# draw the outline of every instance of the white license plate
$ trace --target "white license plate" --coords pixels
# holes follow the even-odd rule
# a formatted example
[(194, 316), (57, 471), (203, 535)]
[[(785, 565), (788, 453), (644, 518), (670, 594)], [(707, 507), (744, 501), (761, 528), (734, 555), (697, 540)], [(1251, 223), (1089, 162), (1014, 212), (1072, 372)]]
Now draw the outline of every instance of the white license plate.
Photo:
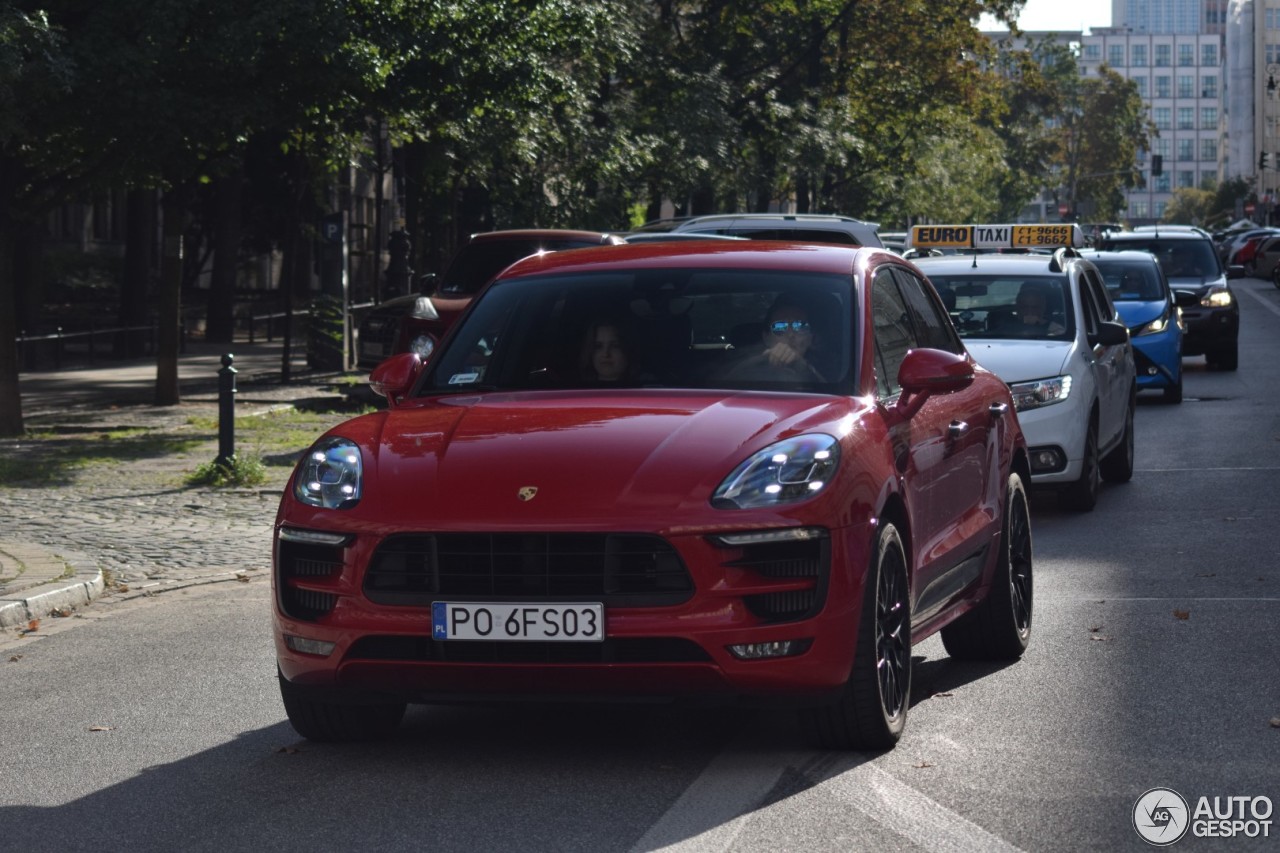
[(436, 640), (553, 641), (566, 642), (602, 642), (604, 638), (603, 604), (599, 603), (548, 603), (432, 602), (432, 636)]

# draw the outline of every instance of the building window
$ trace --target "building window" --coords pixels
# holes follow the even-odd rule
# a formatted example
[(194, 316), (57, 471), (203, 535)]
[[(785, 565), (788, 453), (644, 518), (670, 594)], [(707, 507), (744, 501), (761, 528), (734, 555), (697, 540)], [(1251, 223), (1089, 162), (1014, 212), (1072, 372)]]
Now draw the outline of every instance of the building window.
[(1168, 44), (1157, 44), (1155, 47), (1155, 65), (1158, 67), (1170, 67), (1172, 64), (1172, 45)]
[(1201, 66), (1210, 67), (1215, 67), (1218, 65), (1217, 48), (1216, 44), (1201, 44)]
[(1201, 116), (1200, 123), (1200, 129), (1212, 130), (1216, 129), (1218, 125), (1218, 111), (1216, 107), (1203, 107), (1200, 112)]
[(1135, 67), (1144, 67), (1148, 65), (1147, 56), (1147, 45), (1143, 44), (1135, 44), (1131, 46), (1131, 64)]
[(1202, 139), (1200, 142), (1200, 160), (1205, 161), (1216, 162), (1218, 154), (1218, 144), (1216, 139)]
[(1193, 98), (1195, 89), (1195, 78), (1191, 75), (1179, 75), (1178, 80), (1178, 98)]
[(1091, 61), (1095, 62), (1101, 60), (1101, 45), (1094, 43), (1084, 44), (1083, 51), (1085, 61)]
[(1194, 44), (1186, 43), (1178, 44), (1178, 65), (1185, 67), (1194, 65)]
[(1130, 219), (1145, 219), (1149, 217), (1150, 205), (1148, 201), (1144, 200), (1134, 200), (1130, 202)]
[[(1162, 219), (1168, 205), (1168, 201), (1156, 201), (1153, 207), (1154, 218), (1158, 219)], [(1166, 185), (1163, 191), (1168, 191), (1167, 178), (1165, 182)]]
[(1180, 170), (1177, 174), (1177, 186), (1180, 188), (1190, 188), (1195, 186), (1195, 172), (1192, 170)]
[(1157, 128), (1161, 130), (1166, 130), (1171, 129), (1171, 112), (1170, 108), (1164, 107), (1157, 107), (1153, 109), (1153, 120)]
[(1162, 175), (1153, 178), (1153, 189), (1157, 192), (1169, 192), (1171, 189), (1171, 181), (1169, 172), (1165, 171)]
[(1206, 75), (1202, 78), (1201, 87), (1201, 96), (1207, 98), (1218, 98), (1217, 75)]
[(1152, 141), (1151, 149), (1152, 153), (1160, 155), (1168, 160), (1170, 153), (1170, 140), (1166, 138), (1159, 138)]
[(1177, 157), (1178, 161), (1183, 162), (1192, 161), (1194, 158), (1193, 153), (1194, 139), (1178, 139), (1177, 144), (1178, 155)]
[(1108, 46), (1108, 64), (1114, 68), (1125, 67), (1125, 44), (1112, 44)]
[(1265, 47), (1266, 59), (1267, 64), (1273, 64), (1277, 62), (1277, 57), (1280, 56), (1280, 45), (1268, 43)]
[(1167, 75), (1160, 75), (1155, 78), (1155, 96), (1158, 98), (1168, 98), (1172, 96), (1172, 84), (1171, 77)]
[(1194, 129), (1194, 108), (1188, 107), (1179, 107), (1177, 110), (1177, 128), (1180, 130), (1190, 130)]
[(1139, 96), (1145, 100), (1148, 94), (1148, 79), (1145, 75), (1131, 78), (1135, 85)]

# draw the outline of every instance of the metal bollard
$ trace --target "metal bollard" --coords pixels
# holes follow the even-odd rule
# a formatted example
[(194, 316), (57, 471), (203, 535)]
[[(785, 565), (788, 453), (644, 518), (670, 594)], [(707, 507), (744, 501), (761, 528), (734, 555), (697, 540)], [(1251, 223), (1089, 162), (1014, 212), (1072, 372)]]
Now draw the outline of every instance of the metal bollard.
[(221, 357), (222, 368), (218, 371), (219, 383), (219, 420), (218, 429), (219, 453), (214, 464), (230, 468), (235, 453), (234, 442), (234, 407), (236, 388), (235, 378), (237, 371), (232, 365), (234, 358), (233, 354), (227, 353)]

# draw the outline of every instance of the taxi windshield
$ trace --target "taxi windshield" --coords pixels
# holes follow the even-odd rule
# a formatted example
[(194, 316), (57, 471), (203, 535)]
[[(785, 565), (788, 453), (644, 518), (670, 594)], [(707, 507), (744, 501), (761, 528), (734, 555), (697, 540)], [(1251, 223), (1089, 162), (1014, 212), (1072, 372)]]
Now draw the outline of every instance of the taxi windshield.
[(698, 269), (643, 269), (523, 277), (506, 280), (485, 292), (429, 365), (419, 395), (470, 391), (618, 387), (711, 388), (850, 393), (854, 309), (849, 276), (787, 271)]
[(1074, 337), (1074, 318), (1066, 275), (1019, 276), (1001, 275), (946, 275), (934, 274), (929, 277), (939, 292), (960, 336), (967, 339), (1024, 339), (1069, 340)]

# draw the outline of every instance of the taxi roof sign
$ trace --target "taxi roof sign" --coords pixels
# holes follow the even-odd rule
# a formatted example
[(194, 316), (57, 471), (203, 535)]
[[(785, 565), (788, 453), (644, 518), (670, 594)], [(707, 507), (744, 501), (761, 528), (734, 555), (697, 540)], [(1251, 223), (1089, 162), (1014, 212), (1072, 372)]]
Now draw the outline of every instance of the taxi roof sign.
[(1062, 247), (1082, 248), (1087, 245), (1083, 231), (1078, 224), (982, 224), (960, 225), (914, 225), (908, 236), (907, 247), (918, 249), (944, 248), (961, 249), (1020, 249), (1041, 248), (1054, 249)]

